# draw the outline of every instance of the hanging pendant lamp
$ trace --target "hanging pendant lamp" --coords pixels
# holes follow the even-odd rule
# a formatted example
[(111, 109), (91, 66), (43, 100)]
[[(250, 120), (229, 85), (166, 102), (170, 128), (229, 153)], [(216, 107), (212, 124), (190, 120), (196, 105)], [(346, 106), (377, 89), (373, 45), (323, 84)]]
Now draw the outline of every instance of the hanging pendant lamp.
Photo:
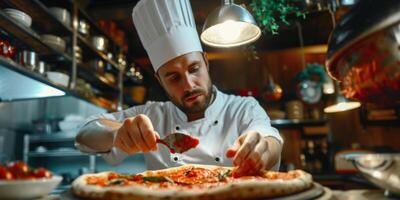
[(238, 46), (249, 43), (253, 42), (258, 39), (261, 35), (261, 30), (257, 25), (253, 17), (246, 9), (241, 6), (234, 4), (233, 0), (222, 0), (222, 5), (213, 11), (207, 18), (203, 27), (202, 32), (200, 36), (202, 41), (206, 44), (213, 47), (221, 47), (225, 48)]

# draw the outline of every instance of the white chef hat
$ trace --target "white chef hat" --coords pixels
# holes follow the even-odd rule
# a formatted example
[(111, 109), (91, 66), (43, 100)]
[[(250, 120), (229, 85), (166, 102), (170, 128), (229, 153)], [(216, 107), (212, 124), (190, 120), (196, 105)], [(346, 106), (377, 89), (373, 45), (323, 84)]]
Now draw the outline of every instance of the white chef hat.
[(196, 51), (202, 51), (201, 45), (197, 31), (191, 7), (189, 0), (140, 0), (134, 8), (132, 13), (133, 21), (141, 41), (149, 57), (155, 72), (164, 64), (172, 59), (184, 54)]

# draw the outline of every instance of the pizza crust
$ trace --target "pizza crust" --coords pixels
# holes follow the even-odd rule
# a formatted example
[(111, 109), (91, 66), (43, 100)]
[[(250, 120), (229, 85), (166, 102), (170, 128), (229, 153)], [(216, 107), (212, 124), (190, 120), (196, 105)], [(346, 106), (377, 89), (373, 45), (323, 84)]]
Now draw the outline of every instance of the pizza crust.
[[(198, 188), (194, 187), (189, 189), (185, 188), (150, 188), (144, 185), (116, 186), (103, 187), (95, 185), (90, 185), (86, 184), (86, 178), (89, 176), (107, 177), (110, 172), (105, 172), (94, 174), (86, 174), (79, 177), (72, 183), (72, 192), (76, 195), (87, 199), (128, 200), (138, 199), (159, 200), (179, 200), (188, 199), (192, 200), (213, 199), (217, 200), (232, 199), (244, 199), (265, 197), (274, 197), (292, 194), (308, 189), (312, 186), (312, 179), (311, 175), (301, 170), (296, 170), (294, 171), (300, 175), (297, 178), (288, 180), (276, 179), (278, 180), (252, 179), (237, 179), (233, 182), (224, 183), (220, 185), (209, 188)], [(195, 167), (199, 167), (213, 170), (211, 169), (221, 168), (220, 166), (200, 165), (191, 164), (157, 171), (147, 171), (139, 174), (146, 176), (154, 176), (159, 173), (168, 172), (174, 172)], [(225, 169), (233, 169), (230, 167), (222, 167)]]

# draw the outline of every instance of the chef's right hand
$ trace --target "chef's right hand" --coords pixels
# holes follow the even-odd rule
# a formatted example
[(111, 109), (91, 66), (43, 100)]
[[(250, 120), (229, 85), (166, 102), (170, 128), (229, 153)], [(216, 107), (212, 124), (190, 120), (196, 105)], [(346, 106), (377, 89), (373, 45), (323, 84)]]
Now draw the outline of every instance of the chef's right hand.
[(151, 122), (149, 118), (146, 115), (140, 114), (137, 116), (125, 119), (121, 127), (117, 130), (117, 134), (114, 140), (114, 145), (122, 150), (128, 154), (132, 154), (140, 151), (144, 152), (155, 151), (157, 150), (156, 140), (160, 138), (159, 134), (155, 131)]

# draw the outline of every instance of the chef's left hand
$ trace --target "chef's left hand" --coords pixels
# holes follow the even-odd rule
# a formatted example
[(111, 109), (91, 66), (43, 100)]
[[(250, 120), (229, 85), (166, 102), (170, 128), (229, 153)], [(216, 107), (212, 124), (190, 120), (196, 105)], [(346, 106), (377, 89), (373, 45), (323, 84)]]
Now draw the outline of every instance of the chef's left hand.
[(255, 174), (264, 169), (269, 169), (275, 165), (278, 160), (280, 156), (281, 150), (281, 144), (275, 138), (262, 136), (260, 133), (253, 131), (245, 133), (239, 137), (235, 142), (233, 146), (229, 148), (226, 152), (226, 156), (233, 159), (233, 163), (236, 168), (233, 175), (238, 176)]

